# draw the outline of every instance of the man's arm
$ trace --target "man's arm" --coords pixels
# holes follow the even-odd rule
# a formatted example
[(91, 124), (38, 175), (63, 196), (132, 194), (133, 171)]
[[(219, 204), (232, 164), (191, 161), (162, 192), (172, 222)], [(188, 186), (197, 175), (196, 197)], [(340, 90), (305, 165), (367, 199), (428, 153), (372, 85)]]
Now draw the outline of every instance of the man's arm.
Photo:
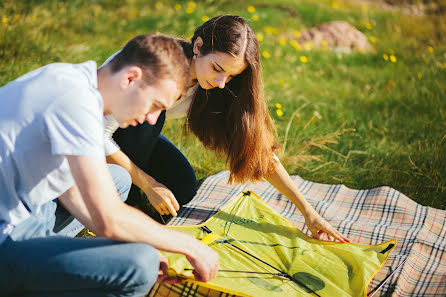
[(119, 165), (127, 170), (131, 176), (133, 184), (139, 187), (146, 195), (153, 206), (161, 215), (166, 214), (172, 214), (173, 216), (177, 216), (177, 212), (180, 207), (173, 193), (166, 187), (162, 184), (157, 182), (157, 181), (142, 170), (135, 164), (133, 163), (125, 153), (120, 150), (106, 157), (107, 163)]
[(70, 213), (99, 236), (127, 242), (141, 242), (149, 244), (160, 250), (176, 253), (184, 254), (195, 269), (202, 281), (207, 281), (215, 277), (218, 269), (218, 254), (190, 235), (165, 228), (140, 211), (121, 202), (105, 162), (93, 158), (82, 156), (67, 156), (71, 171), (77, 185), (66, 192), (60, 199), (62, 203)]

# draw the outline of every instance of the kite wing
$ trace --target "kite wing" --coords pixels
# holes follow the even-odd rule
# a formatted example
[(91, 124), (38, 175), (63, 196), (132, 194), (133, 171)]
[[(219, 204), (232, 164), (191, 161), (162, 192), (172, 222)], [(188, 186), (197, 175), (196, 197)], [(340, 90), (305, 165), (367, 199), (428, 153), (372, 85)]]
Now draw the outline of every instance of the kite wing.
[[(212, 217), (202, 224), (194, 226), (182, 226), (168, 227), (176, 230), (186, 232), (197, 238), (220, 254), (220, 270), (216, 278), (209, 282), (205, 283), (195, 281), (192, 272), (193, 268), (183, 255), (166, 253), (172, 273), (184, 278), (186, 282), (197, 284), (201, 287), (239, 296), (325, 296), (367, 296), (367, 288), (370, 281), (385, 262), (390, 252), (396, 246), (396, 239), (376, 245), (364, 245), (323, 241), (307, 236), (295, 227), (252, 192), (246, 191), (239, 195)], [(163, 296), (151, 294), (150, 296)], [(203, 294), (198, 296), (208, 296)]]

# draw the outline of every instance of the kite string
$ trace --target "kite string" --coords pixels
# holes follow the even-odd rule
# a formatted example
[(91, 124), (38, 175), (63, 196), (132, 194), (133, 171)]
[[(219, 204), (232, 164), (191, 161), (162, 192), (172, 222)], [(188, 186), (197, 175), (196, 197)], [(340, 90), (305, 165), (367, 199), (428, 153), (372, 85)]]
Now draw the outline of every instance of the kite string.
[[(283, 276), (299, 284), (317, 296), (320, 297), (316, 292), (307, 286), (303, 283), (287, 273), (281, 270), (266, 262), (246, 251), (236, 246), (227, 240), (227, 237), (234, 220), (235, 216), (237, 213), (240, 207), (246, 198), (250, 196), (251, 192), (246, 190), (243, 194), (242, 199), (233, 205), (231, 209), (230, 213), (234, 213), (232, 215), (231, 221), (229, 222), (229, 226), (225, 234), (225, 237), (215, 240), (220, 243), (226, 243), (248, 255), (252, 257), (270, 267), (279, 272)], [(212, 233), (212, 230), (205, 226), (199, 228), (208, 233)], [(225, 230), (228, 223), (226, 221), (225, 226)], [(235, 238), (233, 239), (238, 241)]]
[(316, 296), (321, 297), (320, 295), (316, 293), (316, 292), (300, 281), (287, 273), (283, 271), (264, 261), (248, 252), (236, 246), (227, 240), (224, 240), (223, 243), (226, 243), (248, 255), (254, 258), (268, 266), (280, 272), (281, 276), (283, 276), (297, 283), (305, 288), (311, 293), (315, 294)]
[[(225, 234), (224, 238), (223, 238), (216, 241), (223, 242), (226, 240), (235, 217), (240, 207), (244, 201), (246, 197), (247, 197), (250, 195), (250, 191), (246, 191), (244, 192), (243, 193), (243, 199), (241, 199), (234, 204), (230, 212), (230, 215), (232, 212), (232, 217), (229, 223), (229, 226)], [(228, 223), (227, 221), (225, 224), (225, 230)], [(234, 212), (234, 208), (236, 208), (235, 210)]]

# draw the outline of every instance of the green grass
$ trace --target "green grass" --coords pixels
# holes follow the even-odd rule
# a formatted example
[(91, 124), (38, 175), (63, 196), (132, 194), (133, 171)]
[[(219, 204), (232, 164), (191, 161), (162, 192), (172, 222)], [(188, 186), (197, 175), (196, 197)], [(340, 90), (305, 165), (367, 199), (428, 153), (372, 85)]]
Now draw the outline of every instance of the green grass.
[[(86, 1), (18, 1), (4, 0), (0, 5), (0, 86), (33, 69), (52, 62), (80, 62), (91, 59), (101, 63), (136, 34), (158, 32), (189, 38), (204, 16), (210, 17), (224, 13), (236, 14), (246, 17), (256, 33), (262, 33), (261, 51), (270, 52), (271, 58), (263, 58), (263, 75), (268, 105), (277, 125), (278, 139), (284, 149), (280, 158), (291, 174), (298, 174), (306, 179), (324, 183), (343, 183), (352, 188), (370, 188), (382, 185), (390, 185), (421, 204), (446, 210), (446, 41), (446, 18), (437, 15), (423, 16), (412, 16), (361, 4), (357, 1), (301, 0), (278, 0), (271, 6), (268, 1), (199, 1), (191, 13), (187, 13), (188, 1), (156, 1), (138, 0), (116, 1), (106, 0)], [(295, 30), (303, 30), (322, 23), (336, 20), (344, 20), (355, 26), (369, 37), (376, 37), (375, 54), (344, 54), (326, 51), (297, 51), (290, 44), (280, 45), (280, 38), (289, 39)], [(225, 160), (204, 149), (193, 136), (187, 137), (176, 132), (183, 126), (183, 120), (175, 120), (167, 123), (164, 132), (188, 157), (201, 179), (225, 168)], [(384, 60), (383, 54), (394, 54), (397, 59), (396, 63)], [(275, 103), (281, 103), (284, 115), (280, 117), (276, 115)], [(266, 26), (276, 28), (277, 34), (267, 33)], [(253, 14), (247, 11), (249, 4), (257, 8)], [(301, 63), (300, 56), (308, 57), (308, 63)], [(252, 15), (258, 16), (258, 22), (251, 19)], [(181, 4), (181, 9), (175, 10), (175, 4)]]

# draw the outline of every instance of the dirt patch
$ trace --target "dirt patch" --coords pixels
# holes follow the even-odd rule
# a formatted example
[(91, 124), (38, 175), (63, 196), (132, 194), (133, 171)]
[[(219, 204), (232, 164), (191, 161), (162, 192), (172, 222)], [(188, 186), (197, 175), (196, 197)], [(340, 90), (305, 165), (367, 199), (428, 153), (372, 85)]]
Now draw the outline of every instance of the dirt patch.
[(378, 6), (384, 9), (389, 10), (400, 11), (405, 14), (410, 15), (446, 15), (446, 0), (357, 0), (357, 2), (360, 2)]
[(316, 48), (324, 50), (331, 50), (345, 52), (350, 52), (354, 51), (361, 52), (374, 52), (375, 50), (368, 41), (367, 37), (353, 26), (344, 21), (333, 21), (335, 22), (325, 23), (302, 32), (300, 37), (295, 39), (300, 45), (304, 49), (310, 50), (312, 48)]

